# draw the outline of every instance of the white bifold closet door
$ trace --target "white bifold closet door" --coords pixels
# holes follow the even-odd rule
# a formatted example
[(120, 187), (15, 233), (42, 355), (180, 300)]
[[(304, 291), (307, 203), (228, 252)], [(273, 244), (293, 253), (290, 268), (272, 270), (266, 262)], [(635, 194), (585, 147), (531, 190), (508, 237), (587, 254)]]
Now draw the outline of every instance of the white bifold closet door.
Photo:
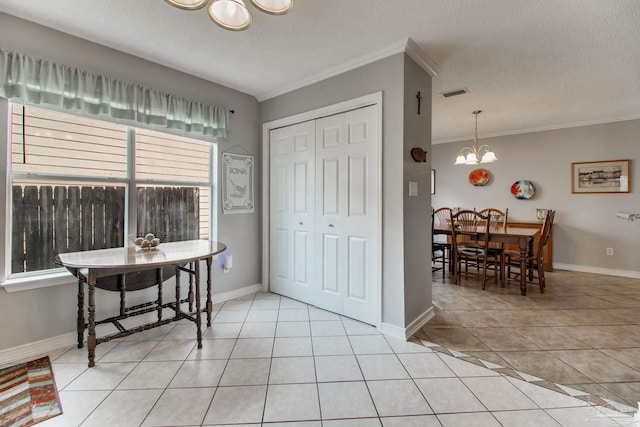
[(374, 324), (378, 321), (379, 305), (379, 283), (378, 270), (380, 221), (378, 207), (380, 189), (379, 140), (377, 121), (377, 105), (363, 108), (271, 131), (271, 197), (270, 278), (273, 291), (355, 319)]
[(270, 286), (273, 292), (313, 304), (315, 277), (315, 160), (315, 126), (313, 121), (274, 130), (270, 133)]

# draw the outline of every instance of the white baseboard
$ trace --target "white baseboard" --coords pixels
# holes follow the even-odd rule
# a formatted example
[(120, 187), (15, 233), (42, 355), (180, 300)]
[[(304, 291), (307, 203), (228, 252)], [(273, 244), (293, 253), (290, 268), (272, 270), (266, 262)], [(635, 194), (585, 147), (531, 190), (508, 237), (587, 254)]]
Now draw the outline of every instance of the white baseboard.
[(589, 266), (558, 263), (554, 262), (554, 269), (573, 271), (615, 276), (631, 278), (640, 278), (640, 271), (622, 270)]
[(237, 298), (257, 292), (262, 291), (262, 284), (260, 283), (233, 290), (221, 293), (214, 293), (212, 297), (212, 301), (214, 304)]
[(402, 339), (406, 339), (405, 336), (405, 328), (400, 327), (387, 323), (382, 322), (380, 326), (379, 330), (382, 334)]
[(432, 319), (435, 315), (434, 307), (432, 305), (407, 326), (405, 336), (406, 340), (412, 336), (422, 328), (428, 321)]
[(400, 327), (386, 323), (381, 324), (380, 330), (383, 334), (407, 340), (419, 330), (430, 320), (435, 316), (435, 312), (433, 306), (431, 306), (410, 323), (406, 328)]
[(38, 356), (42, 356), (52, 351), (77, 345), (77, 331), (69, 333), (19, 346), (0, 351), (0, 367), (6, 365), (26, 361)]
[[(69, 333), (3, 350), (0, 350), (0, 367), (6, 365), (29, 360), (37, 356), (45, 355), (50, 352), (61, 349), (77, 345), (77, 332), (74, 331)], [(212, 300), (214, 304), (240, 297), (262, 290), (262, 283), (252, 285), (226, 292), (213, 295)], [(204, 303), (202, 307), (207, 307)], [(206, 302), (206, 296), (203, 302)]]

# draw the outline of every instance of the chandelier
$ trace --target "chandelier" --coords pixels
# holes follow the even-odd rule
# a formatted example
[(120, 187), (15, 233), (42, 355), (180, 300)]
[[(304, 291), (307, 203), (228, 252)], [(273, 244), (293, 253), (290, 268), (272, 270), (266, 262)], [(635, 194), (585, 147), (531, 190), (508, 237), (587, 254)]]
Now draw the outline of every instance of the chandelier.
[(464, 147), (456, 158), (455, 165), (474, 165), (480, 163), (490, 163), (498, 160), (495, 154), (486, 144), (479, 147), (478, 146), (477, 116), (483, 111), (479, 110), (476, 110), (471, 113), (475, 115), (475, 129), (474, 146), (468, 147)]
[[(245, 5), (243, 0), (212, 0), (208, 7), (208, 13), (213, 22), (225, 29), (235, 31), (239, 31), (244, 30), (250, 26), (252, 22), (252, 15)], [(293, 7), (294, 0), (250, 0), (253, 5), (261, 11), (269, 14), (278, 15), (284, 14), (290, 11)], [(210, 0), (164, 0), (171, 5), (184, 10), (195, 10), (203, 8)]]

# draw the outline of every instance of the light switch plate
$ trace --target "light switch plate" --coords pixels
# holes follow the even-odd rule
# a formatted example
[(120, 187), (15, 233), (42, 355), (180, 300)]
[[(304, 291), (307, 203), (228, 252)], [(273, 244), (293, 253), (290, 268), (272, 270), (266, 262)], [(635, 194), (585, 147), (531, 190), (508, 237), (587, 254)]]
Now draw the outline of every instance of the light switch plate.
[(418, 183), (416, 182), (409, 182), (409, 195), (410, 197), (414, 197), (418, 196)]

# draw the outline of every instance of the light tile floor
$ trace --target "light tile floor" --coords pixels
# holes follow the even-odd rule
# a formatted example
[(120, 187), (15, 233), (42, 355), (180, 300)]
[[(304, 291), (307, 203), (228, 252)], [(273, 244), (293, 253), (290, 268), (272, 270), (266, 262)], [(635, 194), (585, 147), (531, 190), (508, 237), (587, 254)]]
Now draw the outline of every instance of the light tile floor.
[(449, 277), (442, 279), (442, 271), (433, 273), (433, 300), (437, 314), (415, 337), (465, 354), (464, 359), (475, 362), (479, 359), (496, 364), (508, 371), (525, 372), (550, 387), (561, 384), (597, 397), (637, 407), (640, 397), (640, 280), (628, 278), (562, 271), (546, 273), (547, 285), (544, 295), (540, 293), (537, 284), (529, 284), (526, 298), (520, 295), (518, 283), (511, 283), (504, 288), (489, 282), (484, 292), (476, 279), (463, 279), (460, 286), (454, 285)]
[(97, 365), (93, 368), (86, 367), (86, 349), (71, 349), (50, 354), (64, 414), (42, 423), (42, 427), (61, 426), (211, 426), (215, 425), (329, 427), (412, 426), (611, 426), (613, 421), (628, 422), (629, 417), (570, 396), (501, 373), (489, 366), (474, 364), (464, 360), (465, 355), (428, 342), (407, 342), (379, 334), (375, 328), (274, 294), (259, 293), (217, 305), (212, 327), (205, 330), (203, 349), (196, 349), (194, 326), (183, 321), (133, 335), (124, 340), (102, 344), (97, 347)]

